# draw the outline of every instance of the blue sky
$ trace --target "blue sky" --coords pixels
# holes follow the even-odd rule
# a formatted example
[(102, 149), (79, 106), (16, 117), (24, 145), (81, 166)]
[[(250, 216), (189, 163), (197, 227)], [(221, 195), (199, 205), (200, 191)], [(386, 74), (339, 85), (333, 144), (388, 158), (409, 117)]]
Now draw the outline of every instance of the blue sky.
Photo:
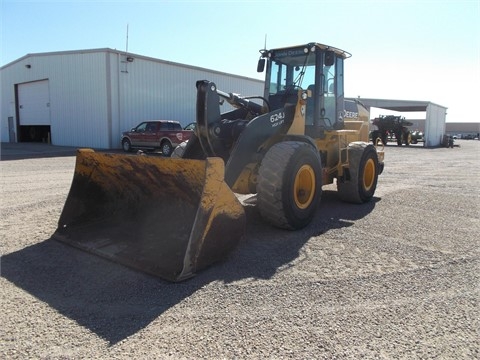
[[(126, 49), (126, 36), (128, 23), (128, 50), (133, 53), (255, 78), (261, 77), (256, 71), (256, 64), (267, 35), (267, 48), (295, 45), (314, 41), (338, 47), (354, 54), (346, 63), (346, 96), (357, 97), (430, 101), (447, 107), (447, 122), (480, 121), (480, 115), (473, 105), (480, 101), (480, 0), (348, 1), (297, 0), (284, 1), (252, 0), (236, 1), (220, 0), (112, 1), (84, 1), (0, 0), (0, 20), (1, 66), (30, 53), (101, 48)], [(418, 114), (403, 114), (414, 119)]]

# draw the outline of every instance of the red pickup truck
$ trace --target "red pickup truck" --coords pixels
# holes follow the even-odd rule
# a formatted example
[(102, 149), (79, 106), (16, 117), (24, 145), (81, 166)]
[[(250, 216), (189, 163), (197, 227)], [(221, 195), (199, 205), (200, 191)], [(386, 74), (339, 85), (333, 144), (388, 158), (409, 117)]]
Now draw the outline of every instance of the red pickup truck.
[(121, 141), (122, 147), (124, 151), (129, 152), (136, 148), (137, 149), (161, 149), (163, 156), (170, 156), (174, 148), (191, 137), (194, 131), (190, 130), (184, 130), (178, 121), (166, 120), (153, 120), (149, 121), (145, 121), (129, 131), (122, 132)]

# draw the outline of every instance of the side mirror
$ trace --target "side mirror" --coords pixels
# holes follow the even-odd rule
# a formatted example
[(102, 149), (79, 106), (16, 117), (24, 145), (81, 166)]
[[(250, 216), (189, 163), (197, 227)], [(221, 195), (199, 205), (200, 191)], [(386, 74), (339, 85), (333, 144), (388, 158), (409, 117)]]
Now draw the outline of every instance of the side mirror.
[(325, 62), (324, 60), (325, 66), (330, 66), (334, 65), (335, 57), (335, 55), (333, 51), (326, 51), (325, 54)]
[(262, 72), (264, 71), (265, 65), (265, 60), (266, 59), (263, 58), (259, 59), (257, 66), (257, 72), (261, 73)]

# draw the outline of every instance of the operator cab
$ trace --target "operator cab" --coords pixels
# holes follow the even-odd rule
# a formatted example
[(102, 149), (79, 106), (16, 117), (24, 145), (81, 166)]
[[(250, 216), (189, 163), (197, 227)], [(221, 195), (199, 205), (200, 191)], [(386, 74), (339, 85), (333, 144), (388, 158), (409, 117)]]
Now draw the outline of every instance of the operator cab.
[(266, 63), (266, 71), (264, 97), (269, 101), (270, 111), (284, 107), (288, 103), (296, 104), (299, 89), (304, 90), (306, 95), (306, 108), (305, 119), (307, 132), (321, 133), (325, 130), (343, 129), (344, 103), (343, 68), (343, 61), (352, 55), (344, 51), (329, 46), (316, 43), (310, 43), (306, 45), (270, 50), (260, 50), (262, 55), (258, 65), (257, 72), (263, 72)]

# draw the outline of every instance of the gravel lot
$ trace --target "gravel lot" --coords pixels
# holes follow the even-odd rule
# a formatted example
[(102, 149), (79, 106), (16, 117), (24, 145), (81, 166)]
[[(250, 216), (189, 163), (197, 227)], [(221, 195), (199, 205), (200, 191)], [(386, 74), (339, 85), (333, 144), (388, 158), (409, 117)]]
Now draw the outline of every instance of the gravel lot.
[(332, 187), (326, 187), (315, 221), (304, 230), (292, 232), (275, 229), (261, 222), (256, 206), (246, 207), (248, 221), (247, 238), (226, 261), (211, 267), (187, 282), (171, 284), (51, 240), (72, 180), (75, 157), (67, 152), (32, 157), (24, 154), (0, 162), (1, 202), (0, 354), (1, 359), (199, 359), (266, 358), (333, 359), (479, 359), (479, 302), (480, 258), (479, 253), (480, 141), (458, 140), (454, 149), (386, 146), (386, 169), (380, 177), (376, 195), (370, 204), (352, 205), (339, 202)]

